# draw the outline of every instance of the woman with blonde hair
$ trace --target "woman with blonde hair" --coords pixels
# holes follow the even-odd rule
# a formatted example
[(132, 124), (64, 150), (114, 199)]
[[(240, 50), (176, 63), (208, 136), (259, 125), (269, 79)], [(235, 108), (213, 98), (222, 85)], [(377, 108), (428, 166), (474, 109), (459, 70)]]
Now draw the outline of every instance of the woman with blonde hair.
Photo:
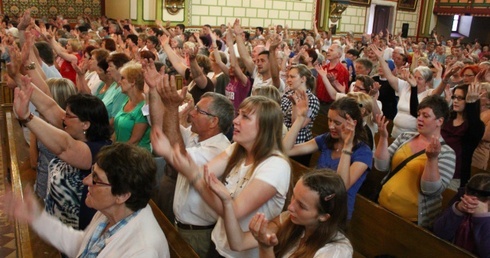
[(347, 97), (353, 98), (358, 103), (361, 110), (361, 114), (363, 119), (363, 125), (366, 132), (367, 140), (367, 144), (373, 151), (375, 147), (374, 139), (374, 135), (377, 133), (378, 129), (373, 112), (373, 98), (367, 94), (362, 92), (351, 92), (347, 94)]
[[(30, 158), (31, 166), (36, 168), (36, 179), (34, 188), (36, 193), (40, 198), (44, 199), (48, 189), (48, 166), (50, 161), (56, 157), (52, 152), (50, 152), (42, 142), (38, 140), (35, 134), (31, 133), (30, 140)], [(66, 109), (66, 100), (71, 96), (77, 94), (74, 84), (70, 80), (63, 78), (51, 78), (46, 81), (51, 93), (53, 99), (62, 109)]]
[[(188, 157), (184, 157), (177, 146), (172, 150), (166, 137), (156, 130), (152, 130), (152, 137), (153, 147), (157, 153), (161, 153), (167, 161), (186, 177), (210, 207), (214, 209), (218, 215), (223, 216), (223, 205), (221, 200), (207, 185), (205, 181), (208, 173), (213, 173), (223, 181), (231, 197), (236, 217), (243, 231), (248, 231), (248, 226), (253, 216), (258, 212), (264, 213), (267, 219), (271, 219), (279, 215), (284, 206), (290, 183), (291, 171), (288, 159), (284, 154), (281, 140), (282, 126), (282, 113), (277, 103), (265, 97), (259, 96), (254, 96), (246, 99), (241, 103), (238, 114), (234, 121), (233, 144), (203, 167), (199, 167)], [(216, 246), (217, 255), (228, 257), (258, 257), (258, 252), (257, 244), (247, 251), (237, 252), (230, 248), (226, 234), (226, 228), (223, 218), (219, 218), (217, 223), (212, 233), (212, 240)]]
[(57, 55), (60, 57), (59, 67), (59, 71), (63, 78), (69, 79), (76, 84), (76, 76), (77, 74), (75, 69), (73, 68), (72, 63), (78, 64), (81, 60), (82, 56), (80, 52), (81, 48), (80, 42), (76, 39), (69, 39), (64, 49), (53, 37), (48, 41)]
[(117, 114), (114, 119), (115, 142), (125, 142), (137, 145), (151, 151), (150, 140), (150, 128), (147, 120), (141, 110), (145, 103), (144, 86), (144, 78), (141, 64), (130, 62), (124, 65), (121, 69), (121, 78), (120, 85), (122, 93), (128, 96), (128, 100), (123, 105), (121, 110)]

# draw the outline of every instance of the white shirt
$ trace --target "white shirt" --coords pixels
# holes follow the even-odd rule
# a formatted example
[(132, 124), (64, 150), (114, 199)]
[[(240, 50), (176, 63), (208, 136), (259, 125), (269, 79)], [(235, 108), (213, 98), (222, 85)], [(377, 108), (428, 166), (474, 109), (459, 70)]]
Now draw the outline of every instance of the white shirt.
[[(262, 75), (258, 73), (258, 69), (256, 65), (253, 73), (252, 78), (254, 78), (254, 82), (252, 86), (252, 90), (256, 88), (258, 88), (266, 86), (273, 86), (272, 78), (265, 80), (262, 79)], [(280, 86), (278, 89), (281, 95), (282, 96), (285, 92), (286, 86), (283, 80), (281, 78), (280, 81)]]
[[(173, 209), (176, 219), (181, 223), (200, 226), (206, 226), (214, 224), (216, 222), (217, 216), (216, 212), (208, 206), (194, 187), (190, 186), (189, 181), (179, 173), (177, 178), (173, 205)], [(181, 132), (187, 152), (195, 163), (199, 166), (201, 166), (207, 163), (216, 156), (222, 152), (231, 144), (224, 134), (220, 133), (210, 138), (200, 142), (198, 135), (192, 132), (189, 126), (187, 129), (181, 126)]]
[[(291, 169), (289, 164), (285, 159), (280, 156), (271, 156), (258, 165), (253, 172), (249, 179), (245, 177), (252, 165), (245, 166), (242, 162), (233, 169), (228, 176), (225, 184), (234, 199), (247, 187), (248, 183), (255, 179), (260, 180), (270, 185), (276, 189), (276, 194), (256, 210), (242, 217), (239, 221), (241, 229), (245, 232), (249, 231), (248, 226), (253, 216), (258, 212), (264, 213), (267, 219), (272, 219), (280, 214), (284, 206), (287, 192), (289, 188)], [(258, 257), (258, 248), (249, 249), (245, 251), (237, 252), (230, 250), (225, 229), (224, 220), (220, 217), (212, 233), (212, 239), (216, 246), (216, 250), (223, 256), (228, 257), (239, 258)], [(235, 143), (226, 149), (226, 153), (230, 156), (237, 144)]]
[[(391, 136), (396, 139), (401, 133), (406, 132), (417, 132), (417, 122), (415, 117), (410, 114), (410, 105), (411, 85), (406, 81), (398, 79), (398, 91), (395, 92), (396, 95), (400, 97), (397, 105), (398, 111), (393, 121), (394, 124)], [(419, 103), (427, 96), (431, 95), (432, 89), (429, 89), (425, 91), (418, 94)]]

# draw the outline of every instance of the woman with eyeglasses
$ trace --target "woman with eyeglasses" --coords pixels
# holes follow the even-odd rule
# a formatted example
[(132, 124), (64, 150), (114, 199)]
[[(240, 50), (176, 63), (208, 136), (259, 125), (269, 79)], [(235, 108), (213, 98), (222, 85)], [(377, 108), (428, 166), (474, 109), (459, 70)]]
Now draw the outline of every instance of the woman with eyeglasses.
[[(452, 92), (452, 110), (449, 118), (444, 124), (441, 129), (441, 134), (445, 141), (456, 153), (456, 166), (454, 175), (450, 185), (451, 189), (456, 190), (460, 187), (464, 187), (468, 181), (471, 175), (471, 163), (473, 154), (484, 134), (485, 126), (480, 119), (479, 86), (475, 83), (471, 84), (464, 84), (456, 86)], [(465, 70), (464, 74), (472, 70)]]
[[(64, 110), (52, 99), (39, 90), (35, 85), (31, 84), (29, 78), (18, 75), (17, 80), (19, 87), (15, 89), (14, 110), (21, 124), (27, 127), (47, 149), (57, 156), (48, 165), (49, 173), (48, 190), (45, 200), (45, 209), (47, 213), (53, 215), (66, 224), (76, 229), (85, 229), (95, 213), (94, 209), (87, 207), (84, 201), (87, 194), (87, 187), (82, 184), (83, 178), (90, 174), (90, 170), (95, 160), (95, 156), (103, 146), (111, 144), (111, 129), (107, 111), (102, 101), (95, 96), (84, 94), (71, 95), (66, 101), (66, 110)], [(39, 118), (30, 113), (28, 107), (29, 100), (35, 105), (40, 114), (44, 116), (45, 120)]]
[(97, 162), (93, 165), (92, 170), (83, 180), (83, 184), (88, 188), (88, 193), (84, 203), (97, 212), (85, 230), (76, 230), (62, 223), (50, 214), (42, 209), (31, 191), (25, 191), (23, 199), (17, 198), (10, 192), (6, 192), (5, 205), (7, 214), (19, 220), (28, 222), (36, 233), (43, 239), (69, 257), (88, 258), (92, 257), (163, 258), (170, 257), (169, 250), (166, 238), (154, 216), (149, 203), (156, 176), (156, 165), (150, 153), (142, 148), (133, 145), (122, 143), (113, 144), (102, 148), (96, 157)]
[(479, 73), (479, 69), (478, 65), (468, 65), (464, 67), (463, 67), (460, 72), (460, 76), (462, 77), (462, 83), (465, 84), (470, 84), (474, 82), (475, 80), (476, 75)]

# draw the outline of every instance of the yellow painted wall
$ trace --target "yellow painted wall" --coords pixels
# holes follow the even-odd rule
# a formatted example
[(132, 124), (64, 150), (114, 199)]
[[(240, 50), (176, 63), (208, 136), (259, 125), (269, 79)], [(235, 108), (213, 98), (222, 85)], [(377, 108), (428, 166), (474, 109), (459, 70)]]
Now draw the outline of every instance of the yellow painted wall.
[(107, 17), (109, 17), (117, 19), (126, 19), (130, 17), (130, 0), (105, 0), (105, 13)]

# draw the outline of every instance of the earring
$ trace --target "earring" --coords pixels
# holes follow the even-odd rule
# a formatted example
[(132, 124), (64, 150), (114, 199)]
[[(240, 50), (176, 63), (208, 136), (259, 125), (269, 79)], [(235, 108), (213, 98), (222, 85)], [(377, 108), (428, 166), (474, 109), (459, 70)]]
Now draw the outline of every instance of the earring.
[(86, 130), (83, 130), (83, 134), (86, 135)]

